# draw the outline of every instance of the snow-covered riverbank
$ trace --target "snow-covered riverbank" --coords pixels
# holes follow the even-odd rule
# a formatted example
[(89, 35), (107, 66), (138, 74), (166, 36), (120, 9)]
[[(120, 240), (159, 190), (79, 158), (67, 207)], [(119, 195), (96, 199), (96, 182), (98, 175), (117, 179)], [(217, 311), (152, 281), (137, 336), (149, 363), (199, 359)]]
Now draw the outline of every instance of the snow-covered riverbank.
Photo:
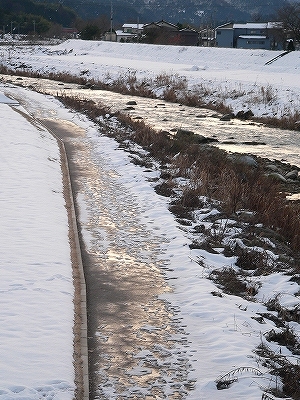
[[(73, 383), (72, 350), (72, 285), (66, 222), (57, 149), (55, 142), (47, 133), (29, 124), (7, 105), (1, 104), (3, 143), (1, 161), (5, 185), (1, 192), (3, 203), (3, 221), (10, 214), (8, 230), (13, 231), (17, 246), (4, 229), (1, 230), (2, 247), (6, 280), (2, 281), (11, 289), (2, 288), (3, 313), (1, 317), (4, 322), (0, 331), (3, 338), (3, 358), (9, 361), (5, 380), (0, 379), (0, 399), (6, 400), (23, 398), (36, 399), (40, 393), (47, 399), (72, 399)], [(163, 296), (163, 300), (168, 301), (188, 340), (184, 344), (189, 372), (188, 379), (195, 383), (194, 391), (168, 382), (168, 396), (178, 390), (183, 399), (221, 399), (225, 398), (255, 400), (261, 398), (262, 388), (274, 387), (278, 382), (266, 367), (259, 365), (253, 350), (264, 341), (264, 332), (271, 330), (277, 331), (276, 324), (267, 319), (262, 322), (256, 317), (268, 311), (264, 303), (279, 296), (286, 307), (295, 307), (297, 300), (298, 283), (290, 281), (288, 276), (277, 272), (264, 277), (255, 302), (250, 302), (233, 295), (217, 295), (221, 291), (206, 277), (213, 269), (234, 266), (235, 257), (225, 257), (220, 248), (213, 254), (201, 249), (189, 249), (190, 239), (188, 229), (184, 230), (169, 212), (167, 199), (157, 196), (151, 182), (157, 172), (132, 164), (127, 153), (120, 149), (113, 140), (100, 135), (96, 127), (83, 116), (66, 110), (52, 96), (44, 96), (25, 89), (3, 85), (0, 90), (23, 102), (29, 112), (39, 118), (60, 118), (78, 125), (85, 130), (87, 141), (96, 160), (105, 160), (105, 170), (110, 171), (112, 180), (123, 187), (143, 211), (142, 221), (152, 234), (161, 238), (162, 264), (173, 291)], [(273, 53), (258, 51), (241, 51), (240, 64), (234, 64), (234, 52), (228, 50), (228, 58), (218, 49), (148, 47), (97, 42), (70, 41), (55, 47), (39, 47), (26, 52), (23, 48), (15, 48), (14, 61), (30, 64), (32, 69), (43, 71), (67, 71), (79, 75), (84, 69), (89, 76), (125, 73), (135, 67), (139, 76), (165, 72), (184, 73), (192, 84), (201, 84), (204, 78), (213, 85), (236, 85), (235, 77), (247, 85), (275, 84), (274, 77), (277, 68), (277, 80), (281, 75), (281, 86), (276, 82), (280, 106), (284, 107), (290, 94), (294, 93), (296, 102), (298, 94), (297, 72), (298, 52), (290, 56), (295, 60), (293, 72), (284, 65), (269, 70), (268, 76), (259, 72)], [(93, 210), (87, 207), (88, 201), (81, 201), (81, 222), (85, 228), (84, 240), (89, 249), (103, 229), (88, 230), (88, 218), (93, 216)], [(132, 355), (137, 364), (136, 369), (130, 371), (131, 375), (141, 376), (149, 371), (154, 354), (146, 353), (142, 343), (138, 353)], [(141, 399), (164, 387), (162, 383), (154, 380), (151, 387), (144, 387), (132, 380), (131, 387), (126, 388), (126, 397), (138, 392)], [(29, 316), (18, 306), (30, 288), (30, 302), (35, 303), (33, 294), (38, 294), (38, 307), (31, 309)], [(237, 228), (220, 216), (217, 228), (231, 235), (238, 233)], [(199, 210), (198, 220), (208, 229), (213, 225), (204, 218), (219, 212), (215, 209)], [(274, 352), (286, 356), (294, 363), (294, 357), (287, 348), (272, 341), (270, 346)], [(117, 398), (114, 377), (108, 374), (106, 392), (109, 399)], [(34, 316), (38, 319), (31, 326), (42, 326), (41, 331), (28, 332), (25, 322)], [(43, 283), (34, 266), (36, 262), (44, 272), (44, 262), (49, 268)], [(222, 376), (224, 382), (232, 381), (227, 390), (217, 390), (216, 380)], [(48, 346), (36, 348), (31, 338), (39, 339), (40, 334), (42, 344), (48, 338)], [(177, 347), (169, 349), (168, 357), (178, 363)], [(22, 374), (21, 366), (26, 360), (31, 367), (27, 375)], [(272, 243), (268, 243), (268, 258), (277, 260), (272, 251)], [(299, 325), (291, 321), (290, 325), (299, 338)], [(13, 314), (22, 322), (19, 326), (9, 319)], [(148, 334), (155, 332), (155, 326), (144, 326)], [(12, 346), (11, 339), (17, 335), (19, 346)], [(43, 325), (43, 318), (53, 318), (54, 322)], [(58, 344), (56, 349), (49, 346), (49, 342)], [(40, 199), (41, 213), (35, 202)], [(45, 174), (41, 174), (41, 165), (45, 165)], [(47, 142), (45, 152), (40, 142)], [(99, 375), (105, 372), (100, 364)], [(8, 299), (13, 293), (15, 303)], [(20, 179), (17, 188), (14, 178)], [(36, 382), (36, 376), (45, 378)], [(44, 363), (47, 355), (50, 364)], [(26, 158), (21, 166), (22, 156)], [(36, 213), (42, 218), (36, 220)]]
[(73, 299), (74, 293), (70, 252), (68, 223), (64, 199), (59, 150), (55, 139), (39, 125), (34, 125), (17, 111), (26, 112), (16, 102), (1, 96), (0, 111), (1, 140), (0, 159), (1, 180), (0, 201), (1, 226), (0, 230), (1, 244), (0, 256), (1, 268), (0, 299), (0, 357), (1, 361), (0, 400), (21, 399), (57, 399), (72, 400), (75, 390), (73, 365), (73, 324), (74, 314)]
[[(265, 63), (281, 52), (276, 51), (174, 46), (151, 45), (94, 41), (69, 40), (58, 45), (50, 46), (2, 46), (2, 64), (14, 69), (45, 73), (69, 73), (107, 82), (118, 77), (124, 77), (131, 74), (141, 81), (152, 79), (162, 75), (175, 75), (186, 79), (190, 89), (197, 88), (204, 88), (205, 102), (223, 102), (235, 111), (251, 109), (256, 116), (275, 116), (279, 118), (295, 112), (300, 107), (300, 83), (299, 79), (300, 61), (300, 51), (292, 52), (268, 65)], [(160, 89), (156, 88), (159, 96)]]

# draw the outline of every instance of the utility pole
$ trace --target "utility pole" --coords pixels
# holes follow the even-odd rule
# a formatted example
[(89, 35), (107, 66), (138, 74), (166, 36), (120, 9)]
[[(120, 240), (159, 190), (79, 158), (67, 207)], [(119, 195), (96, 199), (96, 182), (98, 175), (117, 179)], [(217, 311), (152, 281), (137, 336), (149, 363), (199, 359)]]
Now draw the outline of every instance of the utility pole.
[(110, 39), (112, 42), (112, 38), (113, 22), (113, 11), (112, 0), (111, 1), (111, 8), (110, 23)]

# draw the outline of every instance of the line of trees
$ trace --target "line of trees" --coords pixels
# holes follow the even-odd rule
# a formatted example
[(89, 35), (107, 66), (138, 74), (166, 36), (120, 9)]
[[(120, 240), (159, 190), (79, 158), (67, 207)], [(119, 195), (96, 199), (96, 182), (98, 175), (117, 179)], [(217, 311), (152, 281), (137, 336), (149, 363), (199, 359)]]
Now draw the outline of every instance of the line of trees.
[(51, 28), (56, 25), (67, 26), (73, 26), (77, 19), (76, 12), (61, 5), (37, 3), (31, 0), (0, 0), (0, 29), (5, 33), (33, 34), (34, 33), (41, 35), (46, 34), (46, 32), (51, 31)]
[[(110, 16), (105, 14), (97, 16), (92, 20), (86, 20), (79, 18), (75, 11), (61, 4), (46, 3), (38, 2), (34, 0), (0, 0), (0, 30), (2, 33), (35, 34), (47, 36), (59, 36), (62, 31), (62, 27), (71, 27), (76, 28), (81, 34), (81, 39), (100, 39), (105, 31), (109, 30), (110, 26)], [(282, 24), (283, 31), (285, 36), (292, 39), (297, 43), (300, 43), (300, 2), (286, 4), (276, 12), (274, 19)]]
[(36, 2), (35, 0), (0, 0), (0, 33), (5, 34), (5, 33), (29, 35), (36, 35), (52, 37), (63, 35), (63, 27), (73, 28), (80, 32), (83, 39), (91, 40), (100, 39), (105, 31), (109, 30), (110, 24), (110, 19), (108, 15), (103, 15), (91, 20), (84, 20), (78, 17), (75, 11), (60, 4)]

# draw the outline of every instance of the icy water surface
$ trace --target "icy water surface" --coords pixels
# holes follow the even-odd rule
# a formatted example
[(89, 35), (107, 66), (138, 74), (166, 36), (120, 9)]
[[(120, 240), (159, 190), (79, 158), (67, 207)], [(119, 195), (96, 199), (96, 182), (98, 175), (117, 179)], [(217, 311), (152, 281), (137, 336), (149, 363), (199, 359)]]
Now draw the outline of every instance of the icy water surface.
[[(154, 128), (171, 132), (181, 129), (189, 130), (206, 137), (219, 140), (215, 145), (225, 150), (233, 152), (250, 153), (268, 158), (287, 162), (294, 165), (300, 166), (299, 156), (300, 138), (300, 132), (267, 128), (260, 124), (237, 120), (225, 121), (220, 120), (221, 115), (209, 110), (183, 106), (179, 104), (169, 103), (161, 100), (129, 96), (107, 91), (86, 89), (74, 84), (65, 84), (49, 80), (28, 78), (9, 77), (2, 74), (3, 80), (27, 86), (50, 94), (57, 95), (65, 94), (93, 100), (109, 107), (112, 112), (121, 110), (130, 114), (133, 119), (141, 119)], [(127, 104), (133, 101), (137, 104)]]

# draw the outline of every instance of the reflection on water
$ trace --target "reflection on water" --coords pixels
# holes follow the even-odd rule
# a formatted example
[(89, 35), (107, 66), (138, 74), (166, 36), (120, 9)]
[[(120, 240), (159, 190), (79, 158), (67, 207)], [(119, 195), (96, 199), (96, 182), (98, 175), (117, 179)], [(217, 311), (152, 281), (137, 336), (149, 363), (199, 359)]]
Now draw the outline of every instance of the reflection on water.
[[(66, 95), (89, 99), (107, 105), (112, 112), (121, 110), (128, 113), (134, 119), (141, 119), (154, 128), (160, 130), (174, 132), (180, 129), (186, 129), (209, 138), (218, 139), (217, 146), (227, 151), (249, 153), (276, 160), (284, 161), (300, 167), (299, 156), (300, 135), (298, 132), (265, 127), (261, 124), (238, 120), (220, 121), (220, 114), (210, 110), (189, 107), (160, 100), (124, 95), (108, 91), (84, 89), (75, 84), (68, 84), (44, 79), (24, 78), (12, 77), (3, 75), (2, 80), (9, 81), (31, 87), (43, 92), (54, 95)], [(132, 104), (128, 105), (129, 100)]]

